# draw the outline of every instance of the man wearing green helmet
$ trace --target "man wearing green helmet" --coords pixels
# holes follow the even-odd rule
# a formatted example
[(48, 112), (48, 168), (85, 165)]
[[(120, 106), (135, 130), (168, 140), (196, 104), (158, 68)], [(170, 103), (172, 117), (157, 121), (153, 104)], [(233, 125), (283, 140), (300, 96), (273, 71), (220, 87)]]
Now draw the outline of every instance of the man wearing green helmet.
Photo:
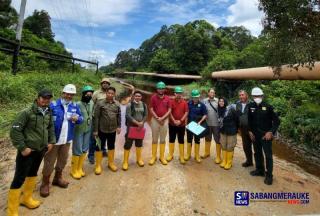
[(171, 102), (171, 111), (169, 125), (169, 154), (167, 158), (167, 161), (171, 161), (173, 158), (176, 135), (178, 138), (179, 146), (180, 158), (180, 162), (181, 164), (185, 164), (184, 155), (184, 140), (186, 121), (189, 109), (188, 110), (188, 105), (182, 96), (183, 96), (183, 89), (179, 86), (178, 86), (174, 89), (174, 93), (175, 97)]
[(149, 165), (153, 165), (157, 158), (157, 152), (159, 137), (160, 139), (160, 160), (163, 165), (167, 165), (167, 162), (164, 156), (165, 148), (165, 142), (167, 133), (168, 125), (168, 117), (171, 112), (170, 100), (168, 96), (164, 94), (166, 86), (164, 82), (158, 82), (156, 85), (157, 93), (152, 96), (151, 99), (150, 109), (152, 116), (151, 122), (152, 136), (152, 157), (150, 161), (149, 160)]
[[(188, 123), (192, 122), (192, 121), (196, 122), (200, 125), (201, 125), (206, 122), (205, 121), (207, 117), (207, 110), (205, 105), (201, 102), (200, 101), (200, 94), (199, 90), (195, 89), (193, 89), (191, 93), (191, 95), (192, 99), (189, 101), (188, 105), (189, 109), (188, 118)], [(199, 164), (201, 161), (199, 154), (200, 146), (200, 136), (194, 135), (191, 131), (187, 130), (187, 140), (188, 144), (187, 149), (187, 155), (184, 160), (189, 160), (191, 156), (191, 152), (193, 139), (194, 139), (195, 145), (195, 159)]]
[(78, 104), (84, 120), (83, 123), (75, 126), (75, 137), (74, 141), (72, 145), (72, 157), (71, 176), (76, 179), (80, 179), (80, 178), (85, 176), (85, 172), (83, 170), (83, 163), (86, 157), (87, 152), (89, 148), (89, 143), (91, 138), (92, 128), (93, 105), (92, 96), (94, 91), (92, 87), (87, 85), (82, 88), (82, 96), (81, 101), (77, 102)]

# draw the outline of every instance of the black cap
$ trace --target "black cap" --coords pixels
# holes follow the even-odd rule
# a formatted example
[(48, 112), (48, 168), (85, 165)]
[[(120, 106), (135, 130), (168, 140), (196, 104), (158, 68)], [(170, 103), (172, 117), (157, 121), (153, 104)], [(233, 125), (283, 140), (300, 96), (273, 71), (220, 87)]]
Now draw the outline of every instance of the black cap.
[(42, 89), (42, 90), (38, 92), (38, 97), (43, 97), (44, 98), (48, 97), (52, 98), (53, 96), (52, 91), (51, 91), (47, 89)]

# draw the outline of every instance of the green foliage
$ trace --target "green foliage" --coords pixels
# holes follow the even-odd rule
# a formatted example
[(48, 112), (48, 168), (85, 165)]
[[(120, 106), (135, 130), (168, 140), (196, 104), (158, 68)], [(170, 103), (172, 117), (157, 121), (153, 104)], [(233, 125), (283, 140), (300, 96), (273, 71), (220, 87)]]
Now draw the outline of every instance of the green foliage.
[(173, 56), (171, 52), (166, 49), (158, 49), (155, 54), (155, 55), (150, 62), (150, 66), (151, 70), (156, 71), (160, 73), (164, 73), (168, 72), (170, 73), (178, 71), (178, 67), (173, 59)]
[[(254, 46), (247, 50), (245, 49), (257, 39), (252, 36), (248, 30), (243, 27), (222, 27), (217, 30), (209, 23), (204, 20), (196, 20), (183, 25), (174, 24), (168, 27), (164, 25), (159, 32), (149, 39), (145, 40), (138, 49), (131, 49), (126, 51), (122, 51), (118, 54), (114, 64), (110, 64), (107, 71), (114, 70), (121, 68), (128, 70), (139, 70), (156, 71), (162, 73), (171, 73), (194, 74), (205, 73), (203, 70), (207, 71), (213, 68), (218, 68), (222, 69), (229, 68), (235, 68), (242, 62), (238, 52), (245, 51), (244, 59), (248, 59), (255, 56), (251, 54), (258, 48)], [(259, 55), (257, 60), (250, 59), (253, 63), (257, 62), (261, 62), (261, 55)], [(219, 65), (224, 64), (223, 57), (230, 57), (225, 65)]]
[(228, 70), (235, 69), (239, 60), (239, 52), (232, 51), (228, 50), (220, 50), (213, 58), (204, 69), (201, 74), (204, 77), (210, 78), (211, 77), (211, 73), (214, 71)]
[(11, 8), (11, 0), (1, 0), (0, 3), (0, 28), (7, 28), (12, 27), (16, 22), (17, 24), (18, 16), (18, 15), (16, 11), (12, 6)]
[(260, 4), (259, 9), (265, 12), (264, 27), (264, 34), (269, 37), (268, 50), (268, 63), (273, 66), (278, 66), (284, 64), (293, 64), (297, 63), (302, 64), (307, 63), (311, 64), (315, 61), (320, 60), (320, 2), (317, 0), (280, 0), (276, 1), (270, 0), (260, 0)]
[(35, 10), (31, 16), (27, 17), (27, 18), (24, 22), (24, 28), (28, 29), (29, 30), (34, 34), (40, 38), (44, 38), (45, 39), (48, 41), (53, 42), (54, 40), (54, 33), (52, 32), (51, 25), (51, 19), (48, 13), (49, 12), (47, 12), (43, 10), (39, 11)]

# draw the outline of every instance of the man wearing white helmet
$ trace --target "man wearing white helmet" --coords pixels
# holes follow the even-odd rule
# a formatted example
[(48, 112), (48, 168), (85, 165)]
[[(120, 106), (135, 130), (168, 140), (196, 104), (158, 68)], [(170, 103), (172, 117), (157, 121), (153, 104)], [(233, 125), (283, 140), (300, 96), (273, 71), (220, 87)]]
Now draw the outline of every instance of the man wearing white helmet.
[[(252, 89), (251, 94), (253, 98), (254, 102), (250, 103), (248, 109), (249, 109), (248, 116), (248, 128), (250, 137), (253, 142), (254, 150), (254, 155), (256, 167), (256, 170), (249, 172), (253, 176), (265, 176), (264, 184), (271, 185), (273, 181), (273, 174), (272, 176), (273, 169), (272, 146), (272, 142), (273, 136), (276, 132), (280, 124), (280, 121), (278, 116), (271, 105), (263, 101), (264, 97), (263, 91), (260, 88), (256, 87)], [(265, 170), (263, 152), (264, 152), (266, 164), (266, 173)]]
[(43, 174), (42, 184), (40, 188), (40, 194), (43, 198), (49, 196), (49, 190), (50, 176), (55, 168), (55, 175), (52, 184), (58, 186), (62, 188), (67, 188), (69, 183), (62, 178), (62, 173), (65, 166), (67, 162), (69, 149), (74, 137), (74, 130), (75, 124), (80, 124), (84, 121), (78, 104), (71, 101), (76, 93), (76, 87), (72, 84), (67, 84), (63, 90), (62, 97), (56, 101), (53, 102), (49, 105), (52, 111), (53, 119), (55, 127), (55, 134), (57, 142), (49, 153), (45, 157), (44, 161)]

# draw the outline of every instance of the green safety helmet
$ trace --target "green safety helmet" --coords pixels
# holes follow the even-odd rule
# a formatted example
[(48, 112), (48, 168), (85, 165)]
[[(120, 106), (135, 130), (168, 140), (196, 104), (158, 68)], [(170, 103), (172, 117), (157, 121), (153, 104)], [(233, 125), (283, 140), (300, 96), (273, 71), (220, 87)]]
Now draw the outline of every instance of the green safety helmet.
[(174, 93), (183, 93), (183, 91), (182, 87), (178, 86), (176, 88), (175, 86)]
[(165, 83), (161, 81), (157, 83), (156, 86), (157, 89), (165, 89), (166, 87)]
[(91, 86), (87, 85), (82, 88), (82, 93), (87, 92), (94, 92), (94, 90)]
[(194, 88), (191, 92), (191, 97), (200, 97), (200, 93), (199, 90), (195, 89)]

